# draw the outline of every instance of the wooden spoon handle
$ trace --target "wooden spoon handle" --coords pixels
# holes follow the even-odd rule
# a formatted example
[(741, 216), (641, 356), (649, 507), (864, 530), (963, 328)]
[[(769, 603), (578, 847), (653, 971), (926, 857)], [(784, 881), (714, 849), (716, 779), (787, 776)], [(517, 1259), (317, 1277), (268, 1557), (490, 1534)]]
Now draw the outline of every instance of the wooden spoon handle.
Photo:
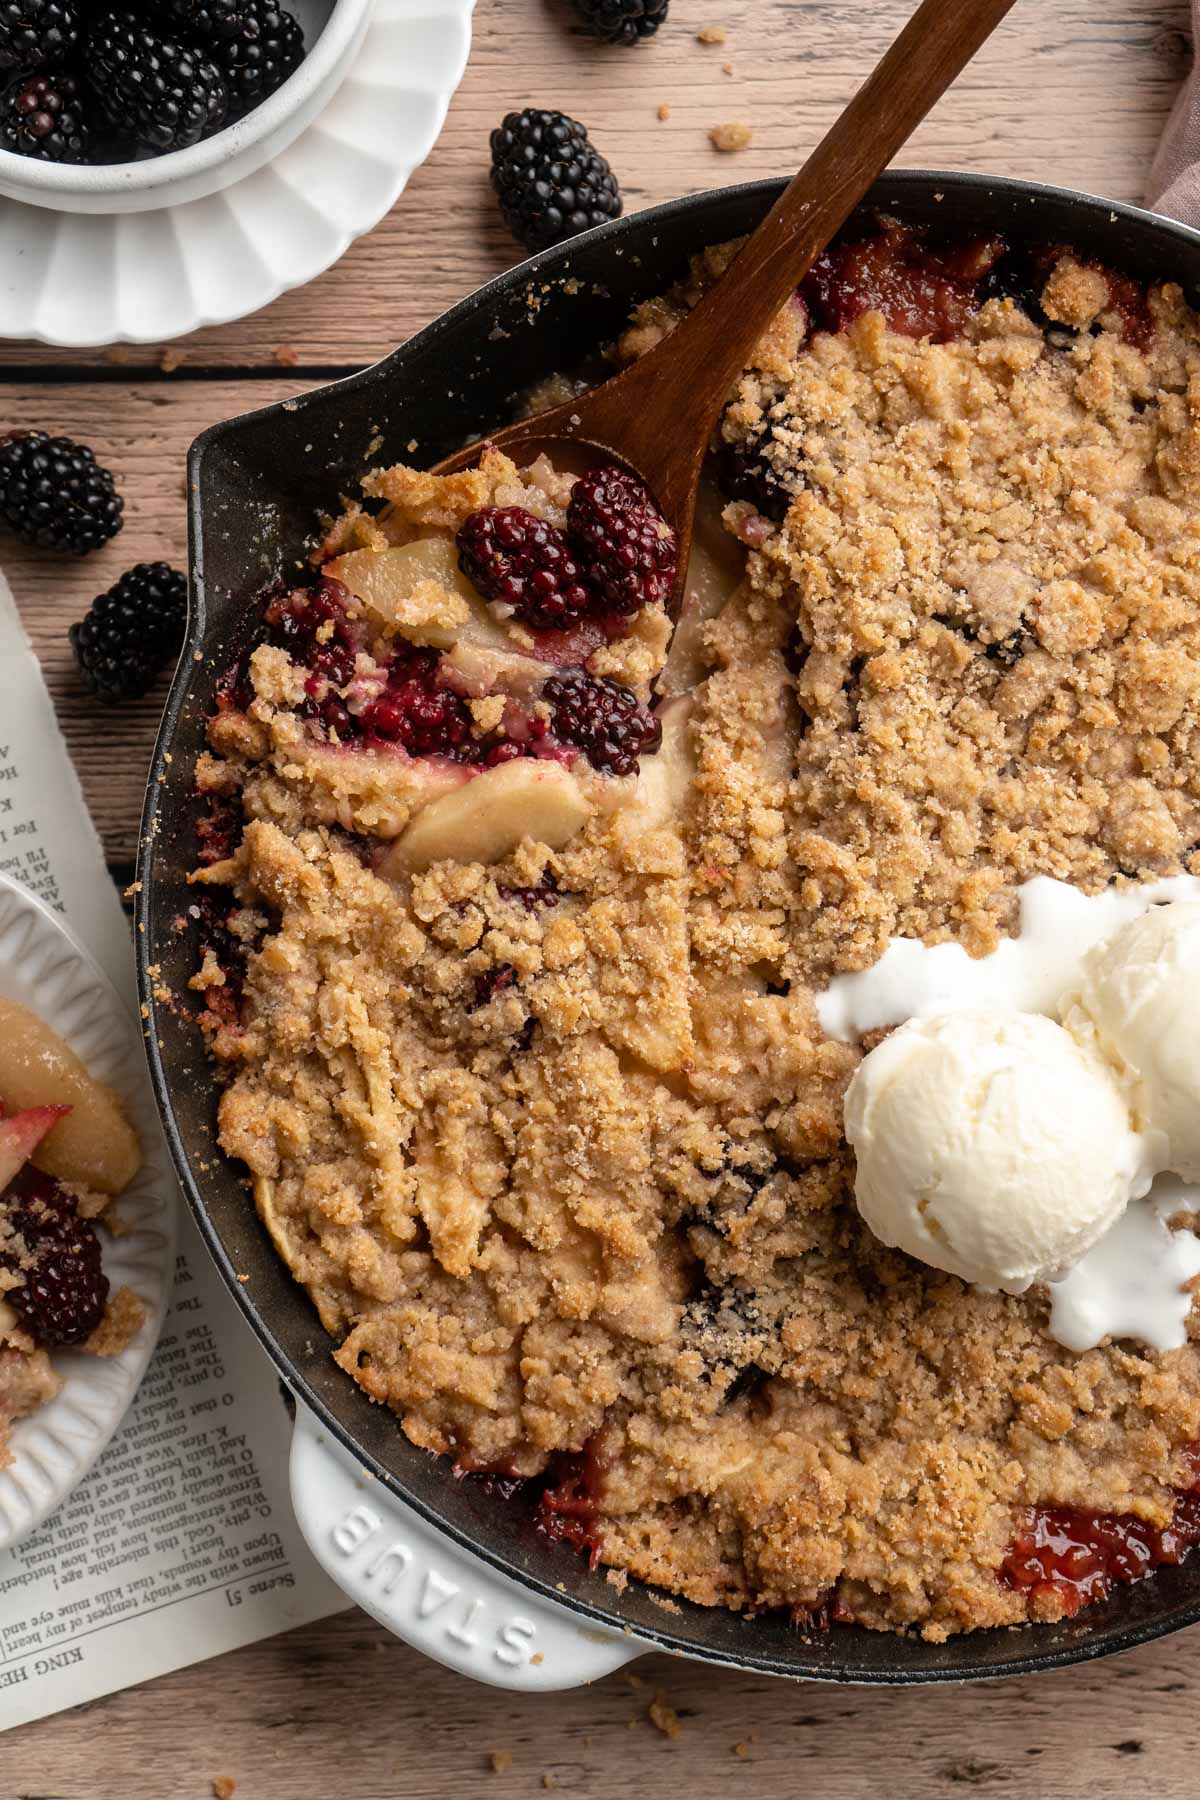
[[(620, 414), (622, 448), (634, 465), (645, 471), (664, 467), (664, 420), (675, 444), (692, 439), (704, 447), (726, 398), (760, 336), (875, 179), (1014, 4), (1016, 0), (925, 0), (722, 278), (669, 339), (631, 370), (648, 402), (632, 420), (619, 398), (622, 379), (609, 385)], [(669, 510), (674, 495), (660, 492), (658, 502)], [(677, 461), (668, 479), (672, 486), (682, 477)]]

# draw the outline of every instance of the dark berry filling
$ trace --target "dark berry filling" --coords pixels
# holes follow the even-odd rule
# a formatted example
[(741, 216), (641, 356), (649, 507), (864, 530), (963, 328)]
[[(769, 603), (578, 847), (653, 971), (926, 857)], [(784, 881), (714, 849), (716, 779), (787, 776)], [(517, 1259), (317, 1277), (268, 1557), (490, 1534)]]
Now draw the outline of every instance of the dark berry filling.
[(635, 773), (640, 755), (656, 752), (661, 742), (662, 730), (660, 720), (628, 689), (607, 677), (593, 678), (579, 671), (552, 677), (542, 690), (542, 698), (551, 710), (551, 730), (557, 739), (582, 751), (595, 768), (621, 777)]
[(344, 686), (354, 676), (357, 653), (366, 647), (367, 631), (361, 619), (351, 616), (352, 597), (342, 584), (326, 577), (315, 591), (296, 590), (272, 600), (265, 610), (268, 642), (287, 651), (291, 657), (334, 686)]
[(511, 964), (502, 963), (478, 976), (474, 986), (474, 1006), (479, 1007), (487, 1004), (496, 994), (508, 991), (514, 986), (517, 980), (516, 970)]
[(598, 1565), (601, 1549), (599, 1522), (601, 1497), (608, 1466), (603, 1450), (601, 1433), (595, 1434), (580, 1452), (556, 1453), (540, 1476), (522, 1477), (507, 1460), (491, 1465), (458, 1460), (452, 1469), (457, 1479), (469, 1478), (477, 1491), (493, 1496), (528, 1513), (538, 1533), (555, 1543), (563, 1543), (588, 1557), (590, 1568)]
[(10, 1185), (0, 1202), (9, 1230), (20, 1235), (24, 1252), (11, 1248), (0, 1252), (0, 1261), (24, 1279), (4, 1295), (22, 1323), (39, 1344), (50, 1347), (81, 1344), (102, 1321), (110, 1284), (102, 1272), (100, 1243), (94, 1225), (80, 1217), (73, 1197), (51, 1176), (27, 1164)]
[(485, 598), (511, 608), (520, 621), (537, 630), (564, 630), (595, 604), (595, 597), (562, 531), (520, 506), (479, 509), (467, 519), (457, 535), (461, 569)]
[[(989, 299), (1010, 298), (1055, 343), (1078, 335), (1070, 328), (1048, 318), (1040, 298), (1058, 257), (1073, 253), (1064, 245), (1009, 246), (1000, 236), (938, 243), (914, 229), (890, 221), (877, 233), (836, 241), (818, 260), (800, 288), (815, 330), (841, 333), (867, 310), (879, 311), (892, 331), (945, 343), (960, 335), (971, 316)], [(1119, 317), (1125, 340), (1144, 350), (1154, 330), (1146, 290), (1141, 283), (1088, 258), (1076, 256), (1081, 265), (1103, 275), (1109, 287), (1108, 308)]]
[[(782, 522), (804, 479), (796, 467), (794, 454), (779, 444), (776, 425), (772, 423), (747, 441), (730, 441), (719, 435), (713, 462), (713, 471), (717, 486), (725, 499), (748, 501), (764, 517), (776, 523)], [(788, 419), (783, 429), (794, 430), (797, 422)]]
[(1024, 1511), (1016, 1536), (1000, 1568), (1003, 1585), (1020, 1591), (1030, 1600), (1055, 1597), (1068, 1617), (1084, 1606), (1109, 1594), (1115, 1587), (1139, 1580), (1161, 1565), (1181, 1563), (1200, 1539), (1200, 1457), (1193, 1445), (1186, 1459), (1192, 1483), (1178, 1491), (1172, 1521), (1161, 1529), (1131, 1514), (1106, 1514), (1075, 1507), (1031, 1507)]
[(890, 223), (880, 232), (868, 237), (837, 242), (820, 257), (800, 288), (816, 329), (839, 333), (868, 310), (881, 312), (890, 330), (943, 343), (959, 335), (969, 317), (977, 310), (979, 285), (1006, 248), (1000, 238), (972, 239), (949, 248), (934, 249), (918, 232)]
[(346, 735), (360, 735), (366, 747), (398, 746), (412, 756), (441, 756), (464, 762), (477, 761), (477, 747), (472, 739), (472, 718), (465, 700), (439, 680), (440, 657), (437, 651), (404, 646), (388, 666), (387, 684), (382, 694), (365, 709), (357, 721), (347, 723)]

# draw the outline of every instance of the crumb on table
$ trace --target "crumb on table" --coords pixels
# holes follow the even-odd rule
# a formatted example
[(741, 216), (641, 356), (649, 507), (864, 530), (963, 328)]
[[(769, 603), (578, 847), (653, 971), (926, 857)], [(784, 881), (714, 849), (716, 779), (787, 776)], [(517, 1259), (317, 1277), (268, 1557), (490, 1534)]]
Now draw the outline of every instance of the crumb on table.
[(718, 24), (710, 24), (703, 27), (697, 34), (697, 41), (707, 45), (718, 45), (723, 44), (727, 41), (728, 33), (725, 26)]
[(664, 1695), (659, 1691), (647, 1707), (647, 1715), (651, 1723), (664, 1735), (671, 1739), (676, 1739), (681, 1735), (682, 1727), (678, 1714), (667, 1702)]
[(229, 1775), (221, 1775), (214, 1778), (212, 1782), (212, 1793), (216, 1800), (231, 1800), (237, 1789), (237, 1782), (235, 1778)]
[(743, 150), (749, 146), (754, 138), (752, 128), (744, 122), (735, 121), (714, 126), (709, 133), (710, 140), (716, 150), (722, 153), (733, 153)]
[(671, 109), (670, 104), (664, 101), (657, 107), (657, 116), (660, 121), (665, 122), (671, 118)]
[(505, 1749), (500, 1749), (489, 1752), (489, 1761), (492, 1772), (496, 1774), (504, 1774), (510, 1771), (513, 1765), (513, 1757), (511, 1752)]

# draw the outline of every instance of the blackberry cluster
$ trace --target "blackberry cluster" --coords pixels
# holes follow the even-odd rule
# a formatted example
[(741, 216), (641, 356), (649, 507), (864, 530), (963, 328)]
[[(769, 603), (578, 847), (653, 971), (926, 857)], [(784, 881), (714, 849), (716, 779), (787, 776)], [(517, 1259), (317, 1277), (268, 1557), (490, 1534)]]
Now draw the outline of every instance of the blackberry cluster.
[(18, 72), (0, 101), (0, 148), (43, 160), (111, 163), (188, 148), (262, 102), (292, 74), (306, 54), (302, 29), (289, 10), (272, 0), (142, 0), (127, 6), (95, 6), (91, 0), (0, 0), (0, 69)]
[(595, 769), (619, 776), (635, 774), (640, 756), (658, 750), (663, 732), (658, 718), (621, 684), (607, 677), (594, 678), (579, 671), (553, 677), (545, 684), (541, 696), (551, 709), (551, 728), (557, 738), (582, 750)]
[(163, 562), (138, 564), (122, 575), (112, 587), (94, 600), (86, 616), (70, 628), (70, 640), (84, 686), (105, 704), (136, 698), (146, 692), (163, 666), (181, 647), (186, 621), (186, 577)]
[(0, 1201), (7, 1222), (6, 1243), (10, 1232), (18, 1235), (24, 1245), (21, 1254), (5, 1249), (0, 1257), (11, 1270), (24, 1276), (23, 1283), (7, 1290), (5, 1297), (26, 1329), (40, 1345), (51, 1348), (83, 1343), (102, 1320), (110, 1284), (102, 1271), (99, 1239), (92, 1223), (79, 1217), (74, 1200), (54, 1178), (28, 1167), (17, 1178)]
[(564, 533), (522, 507), (480, 509), (469, 517), (457, 535), (462, 570), (487, 599), (510, 606), (518, 619), (536, 629), (561, 629), (569, 627), (590, 605), (593, 597)]
[(52, 438), (43, 431), (12, 432), (0, 439), (0, 518), (26, 543), (81, 554), (94, 550), (110, 539), (122, 527), (123, 503), (110, 472), (96, 463), (93, 451), (67, 438)]
[(28, 70), (67, 57), (75, 50), (80, 38), (82, 6), (79, 0), (0, 0), (0, 69)]
[(677, 569), (677, 541), (643, 482), (615, 464), (600, 464), (579, 478), (571, 492), (565, 532), (520, 507), (481, 508), (467, 518), (457, 537), (461, 570), (488, 600), (508, 606), (519, 620), (538, 630), (568, 629), (586, 614), (626, 617), (670, 597)]
[(530, 251), (538, 251), (621, 215), (622, 205), (618, 183), (607, 160), (590, 144), (586, 127), (558, 111), (527, 109), (508, 114), (491, 136), (492, 180), (505, 221), (515, 237)]
[(574, 486), (568, 507), (567, 530), (590, 572), (606, 608), (626, 616), (669, 598), (677, 572), (677, 544), (643, 481), (615, 464), (600, 464), (581, 476)]
[(574, 8), (585, 31), (605, 43), (630, 45), (654, 35), (667, 20), (670, 0), (574, 0)]
[(0, 108), (0, 148), (46, 161), (79, 163), (87, 161), (91, 134), (78, 79), (62, 72), (56, 75), (40, 72), (25, 77), (7, 90)]

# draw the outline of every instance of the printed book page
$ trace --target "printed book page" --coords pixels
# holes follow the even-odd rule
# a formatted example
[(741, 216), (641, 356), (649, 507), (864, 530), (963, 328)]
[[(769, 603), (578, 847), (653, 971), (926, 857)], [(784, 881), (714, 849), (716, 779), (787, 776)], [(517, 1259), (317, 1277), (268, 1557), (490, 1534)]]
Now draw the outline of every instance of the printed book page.
[[(342, 1610), (348, 1602), (308, 1554), (293, 1519), (288, 1492), (289, 1419), (275, 1372), (225, 1289), (177, 1190), (181, 1229), (173, 1302), (137, 1401), (94, 1468), (54, 1517), (0, 1560), (0, 1729), (23, 1723)], [(0, 871), (25, 883), (61, 915), (135, 1009), (131, 935), (8, 584), (0, 574)]]

